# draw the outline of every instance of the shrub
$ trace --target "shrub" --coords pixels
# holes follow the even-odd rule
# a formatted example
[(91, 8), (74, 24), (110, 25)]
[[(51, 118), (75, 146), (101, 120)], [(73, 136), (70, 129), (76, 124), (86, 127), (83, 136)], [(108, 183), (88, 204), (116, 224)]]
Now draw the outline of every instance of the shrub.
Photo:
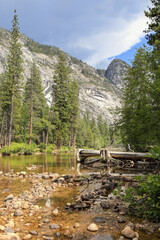
[(52, 151), (56, 149), (56, 148), (55, 144), (49, 144), (46, 149), (46, 153), (50, 153), (48, 154), (52, 153)]
[(29, 145), (25, 143), (15, 143), (13, 142), (10, 147), (6, 146), (4, 146), (1, 150), (2, 155), (10, 155), (11, 153), (14, 154), (19, 153), (17, 154), (22, 154), (29, 155), (35, 152), (36, 150), (36, 146), (35, 144)]
[(127, 190), (126, 189), (126, 194), (123, 198), (128, 202), (129, 202), (129, 211), (131, 214), (136, 216), (154, 220), (160, 220), (160, 175), (149, 175), (146, 178), (144, 177), (137, 178), (139, 179), (138, 187), (135, 188), (131, 187)]
[(155, 159), (159, 159), (160, 161), (160, 146), (156, 147), (155, 147), (150, 150), (150, 152), (153, 158)]
[(46, 144), (44, 143), (40, 143), (38, 147), (40, 148), (40, 152), (44, 152), (44, 151), (46, 148)]
[(11, 152), (10, 148), (5, 145), (1, 150), (2, 155), (5, 156), (12, 154), (11, 153)]

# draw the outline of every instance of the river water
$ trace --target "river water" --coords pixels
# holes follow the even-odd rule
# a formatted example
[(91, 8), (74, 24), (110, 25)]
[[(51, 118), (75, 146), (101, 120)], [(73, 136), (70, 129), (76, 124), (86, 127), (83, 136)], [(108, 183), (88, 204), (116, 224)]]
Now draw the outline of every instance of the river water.
[[(56, 219), (56, 223), (64, 226), (72, 232), (75, 222), (79, 222), (81, 226), (80, 229), (77, 229), (73, 239), (77, 240), (89, 239), (92, 240), (116, 240), (119, 238), (121, 230), (117, 231), (116, 229), (117, 225), (116, 217), (117, 219), (117, 213), (110, 212), (109, 210), (105, 211), (101, 210), (95, 208), (94, 211), (78, 211), (69, 212), (65, 209), (65, 205), (67, 202), (71, 202), (76, 195), (80, 189), (72, 187), (74, 188), (59, 189), (58, 191), (54, 192), (53, 197), (50, 198), (50, 206), (47, 210), (47, 215), (50, 220), (52, 217), (51, 210), (57, 208), (61, 209), (61, 213)], [(52, 154), (43, 154), (27, 156), (22, 155), (20, 156), (6, 156), (0, 158), (0, 171), (3, 171), (3, 173), (14, 172), (18, 172), (25, 171), (29, 174), (36, 173), (43, 173), (47, 172), (52, 173), (67, 174), (69, 173), (75, 175), (85, 174), (86, 175), (91, 172), (106, 171), (111, 172), (113, 175), (122, 174), (133, 176), (132, 175), (146, 174), (148, 170), (144, 167), (143, 169), (127, 171), (108, 168), (87, 168), (77, 165), (76, 160), (76, 154), (72, 153), (71, 154), (63, 153), (58, 153), (54, 155)], [(2, 204), (4, 200), (4, 196), (12, 193), (17, 195), (21, 193), (24, 189), (29, 189), (30, 185), (27, 181), (11, 180), (3, 180), (0, 185), (0, 192), (4, 194), (0, 194), (0, 204)], [(93, 234), (86, 231), (88, 225), (95, 221), (93, 220), (98, 216), (106, 218), (106, 223), (101, 225), (101, 231)], [(143, 233), (139, 236), (141, 240), (159, 240), (158, 235), (153, 233)], [(33, 218), (32, 222), (28, 229), (34, 226), (34, 230), (38, 230), (38, 223), (37, 218)], [(46, 206), (47, 199), (41, 199), (38, 204), (41, 206)], [(139, 220), (132, 218), (127, 218), (127, 221), (131, 221), (135, 223), (139, 221)], [(59, 239), (68, 239), (68, 237), (60, 236)], [(24, 227), (24, 223), (19, 223), (19, 227)], [(4, 193), (4, 189), (8, 189), (9, 193)], [(120, 229), (125, 226), (123, 223), (120, 227)], [(37, 237), (32, 239), (38, 239)]]

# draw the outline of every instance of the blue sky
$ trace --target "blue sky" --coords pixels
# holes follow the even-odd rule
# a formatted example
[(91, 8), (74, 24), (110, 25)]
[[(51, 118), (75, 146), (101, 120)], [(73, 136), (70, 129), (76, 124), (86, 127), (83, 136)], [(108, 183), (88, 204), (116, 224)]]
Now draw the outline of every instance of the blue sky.
[(145, 42), (143, 30), (145, 29), (147, 20), (144, 15), (144, 10), (147, 10), (147, 6), (151, 5), (150, 0), (70, 0), (0, 0), (0, 27), (10, 30), (15, 8), (19, 18), (20, 27), (20, 31), (29, 37), (40, 43), (52, 45), (56, 46), (64, 50), (64, 51), (96, 68), (102, 68), (106, 69), (111, 59), (120, 58), (128, 62), (133, 59), (135, 48), (140, 46)]

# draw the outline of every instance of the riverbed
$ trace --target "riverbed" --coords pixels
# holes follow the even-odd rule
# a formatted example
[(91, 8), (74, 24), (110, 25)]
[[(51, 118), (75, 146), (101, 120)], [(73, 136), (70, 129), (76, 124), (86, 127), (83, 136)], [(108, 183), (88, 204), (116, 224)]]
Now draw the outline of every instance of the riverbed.
[[(25, 214), (16, 218), (11, 212), (11, 217), (8, 211), (0, 211), (1, 216), (0, 221), (0, 225), (3, 226), (9, 222), (14, 222), (14, 228), (15, 233), (20, 235), (21, 239), (27, 239), (24, 237), (28, 235), (28, 239), (71, 239), (79, 240), (83, 239), (100, 240), (118, 240), (121, 234), (121, 231), (128, 222), (137, 223), (141, 223), (141, 221), (137, 219), (125, 216), (125, 223), (118, 223), (117, 220), (119, 213), (110, 210), (105, 210), (96, 205), (89, 209), (81, 211), (67, 209), (65, 204), (74, 202), (78, 193), (86, 188), (87, 184), (80, 186), (77, 184), (67, 184), (59, 183), (53, 190), (51, 194), (41, 198), (35, 203), (37, 207), (37, 211), (30, 211), (27, 209), (24, 210)], [(66, 154), (68, 153), (49, 154), (47, 155), (44, 154), (28, 156), (9, 156), (0, 158), (0, 169), (3, 173), (0, 178), (1, 182), (0, 189), (1, 194), (0, 197), (0, 204), (3, 205), (5, 199), (9, 194), (13, 194), (15, 197), (21, 195), (25, 190), (29, 192), (32, 187), (38, 186), (39, 182), (46, 186), (50, 184), (48, 178), (37, 178), (38, 174), (44, 174), (49, 173), (53, 174), (57, 173), (60, 175), (65, 175), (69, 174), (74, 176), (79, 175), (83, 175), (86, 177), (91, 172), (106, 172), (108, 171), (114, 175), (130, 175), (141, 174), (142, 171), (130, 171), (118, 170), (105, 167), (106, 168), (91, 168), (89, 169), (81, 166), (77, 166), (76, 160), (76, 156), (74, 153)], [(156, 240), (160, 239), (158, 233), (154, 231), (154, 225), (152, 226), (146, 231), (141, 231), (139, 232), (141, 240), (149, 240), (151, 239)], [(104, 219), (105, 222), (97, 223), (99, 230), (96, 232), (88, 232), (87, 227), (92, 223), (94, 223), (96, 218)], [(53, 229), (49, 227), (54, 224), (57, 224), (61, 228)], [(17, 177), (16, 173), (20, 173), (26, 171), (26, 175), (21, 174)], [(36, 234), (38, 235), (30, 234), (30, 231), (38, 233)], [(143, 169), (144, 174), (147, 169)]]

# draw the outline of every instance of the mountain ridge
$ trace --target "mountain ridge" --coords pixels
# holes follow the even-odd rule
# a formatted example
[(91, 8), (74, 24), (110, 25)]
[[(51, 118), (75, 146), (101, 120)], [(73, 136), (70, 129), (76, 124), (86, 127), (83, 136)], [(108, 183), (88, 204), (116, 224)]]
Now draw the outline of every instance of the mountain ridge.
[[(79, 97), (80, 111), (82, 116), (88, 110), (96, 119), (100, 113), (104, 117), (102, 118), (106, 118), (109, 124), (114, 124), (114, 117), (113, 110), (117, 107), (121, 107), (120, 88), (121, 83), (116, 86), (116, 84), (105, 76), (106, 71), (102, 69), (95, 69), (87, 64), (71, 56), (60, 49), (58, 47), (40, 44), (20, 33), (20, 41), (22, 45), (22, 56), (23, 60), (24, 76), (24, 82), (30, 75), (30, 69), (33, 62), (35, 62), (40, 72), (44, 89), (45, 96), (50, 104), (51, 100), (51, 88), (53, 80), (54, 67), (58, 60), (58, 56), (59, 52), (63, 52), (66, 58), (67, 63), (71, 70), (71, 74), (70, 75), (71, 79), (76, 79), (79, 85)], [(0, 74), (5, 71), (6, 62), (9, 51), (9, 46), (10, 32), (0, 27)]]

